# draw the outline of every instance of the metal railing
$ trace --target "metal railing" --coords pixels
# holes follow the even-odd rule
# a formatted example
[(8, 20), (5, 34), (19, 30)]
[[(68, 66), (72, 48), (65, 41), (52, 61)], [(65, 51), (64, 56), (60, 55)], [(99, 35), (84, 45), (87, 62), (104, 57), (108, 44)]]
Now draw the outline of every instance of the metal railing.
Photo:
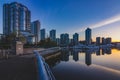
[(41, 56), (37, 50), (34, 50), (34, 53), (36, 57), (38, 69), (38, 80), (56, 80), (51, 70), (48, 65), (45, 61), (43, 57)]
[(50, 48), (40, 51), (38, 51), (39, 53), (44, 52), (51, 50), (56, 50), (54, 51), (62, 49), (59, 47), (52, 47), (54, 48)]

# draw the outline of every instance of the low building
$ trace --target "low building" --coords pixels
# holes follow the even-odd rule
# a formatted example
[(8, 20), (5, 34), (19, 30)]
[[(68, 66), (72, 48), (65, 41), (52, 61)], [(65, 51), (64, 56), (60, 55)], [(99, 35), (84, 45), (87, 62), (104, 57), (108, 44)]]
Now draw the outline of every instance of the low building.
[(31, 32), (23, 31), (25, 32), (21, 32), (21, 33), (26, 39), (27, 40), (26, 43), (33, 44), (35, 43), (35, 38), (34, 34), (30, 33)]

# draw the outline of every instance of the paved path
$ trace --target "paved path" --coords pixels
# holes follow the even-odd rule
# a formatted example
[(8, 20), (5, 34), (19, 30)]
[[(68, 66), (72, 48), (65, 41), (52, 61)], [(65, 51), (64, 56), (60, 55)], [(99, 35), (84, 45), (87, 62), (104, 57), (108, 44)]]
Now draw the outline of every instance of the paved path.
[(1, 60), (0, 63), (0, 80), (37, 80), (37, 73), (35, 64), (33, 54), (28, 56), (27, 55), (21, 56), (17, 56), (13, 58), (6, 60)]
[[(24, 53), (27, 55), (18, 56), (14, 56), (9, 58), (5, 60), (6, 59), (0, 60), (0, 80), (37, 80), (37, 75), (38, 75), (35, 59), (35, 55), (33, 54), (33, 50), (35, 49), (26, 49), (25, 51), (28, 53)], [(43, 50), (40, 54), (43, 55), (47, 55), (52, 53), (57, 52), (57, 50), (53, 51), (55, 50), (48, 50), (40, 49), (36, 49), (40, 51)]]

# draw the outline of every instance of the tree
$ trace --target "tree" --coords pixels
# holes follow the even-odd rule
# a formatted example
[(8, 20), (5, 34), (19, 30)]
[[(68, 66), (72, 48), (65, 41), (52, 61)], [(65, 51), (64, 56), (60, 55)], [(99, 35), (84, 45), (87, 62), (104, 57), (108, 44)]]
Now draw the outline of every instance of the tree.
[(27, 41), (25, 37), (26, 36), (24, 36), (21, 34), (20, 33), (18, 37), (21, 42), (25, 44)]
[(57, 45), (57, 43), (56, 42), (51, 40), (50, 38), (46, 38), (45, 40), (42, 40), (37, 44), (41, 47), (47, 48), (52, 47), (56, 47)]
[(15, 32), (10, 33), (12, 34), (7, 35), (0, 40), (0, 46), (3, 48), (10, 48), (11, 44), (12, 44), (13, 40), (17, 39), (23, 43), (26, 43), (26, 38), (21, 34), (18, 35), (18, 37), (16, 37), (17, 33)]

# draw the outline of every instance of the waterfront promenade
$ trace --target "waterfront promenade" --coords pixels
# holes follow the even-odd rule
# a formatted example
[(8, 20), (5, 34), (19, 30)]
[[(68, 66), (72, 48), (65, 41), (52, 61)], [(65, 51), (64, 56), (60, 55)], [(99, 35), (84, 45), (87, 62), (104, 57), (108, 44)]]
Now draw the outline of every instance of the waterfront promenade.
[(11, 57), (7, 59), (4, 59), (0, 60), (0, 80), (38, 80), (38, 68), (35, 54), (33, 54), (33, 50), (35, 50), (39, 52), (40, 54), (40, 55), (44, 56), (52, 54), (56, 52), (57, 51), (51, 48), (47, 49), (26, 49), (26, 53), (23, 54), (25, 55), (19, 55)]
[(34, 57), (33, 54), (28, 54), (30, 55), (16, 56), (11, 58), (7, 60), (1, 60), (0, 63), (0, 80), (37, 80), (37, 73), (36, 66), (34, 61)]

